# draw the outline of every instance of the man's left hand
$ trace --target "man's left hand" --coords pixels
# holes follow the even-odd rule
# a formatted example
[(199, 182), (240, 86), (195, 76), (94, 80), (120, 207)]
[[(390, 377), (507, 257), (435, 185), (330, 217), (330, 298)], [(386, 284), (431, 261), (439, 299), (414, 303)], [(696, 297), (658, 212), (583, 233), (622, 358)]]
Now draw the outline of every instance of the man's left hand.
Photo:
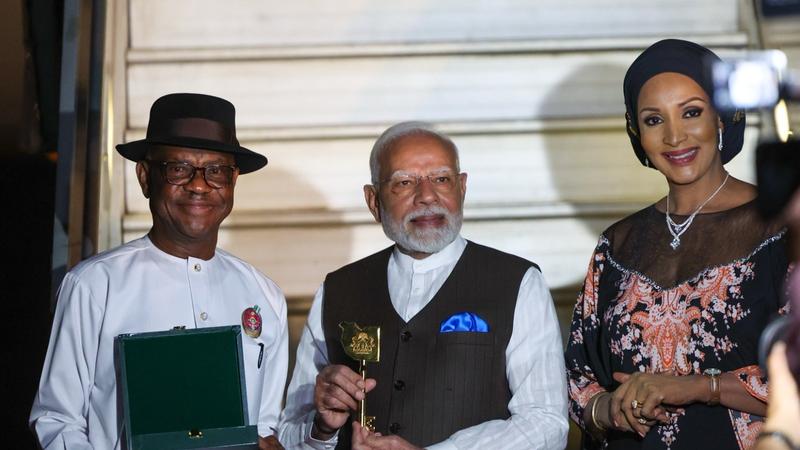
[(259, 442), (259, 450), (284, 450), (284, 447), (281, 445), (276, 436), (271, 435), (266, 437), (259, 437), (258, 444)]
[(396, 435), (383, 436), (379, 433), (374, 433), (363, 427), (357, 422), (353, 422), (352, 450), (422, 450), (421, 448), (413, 445)]

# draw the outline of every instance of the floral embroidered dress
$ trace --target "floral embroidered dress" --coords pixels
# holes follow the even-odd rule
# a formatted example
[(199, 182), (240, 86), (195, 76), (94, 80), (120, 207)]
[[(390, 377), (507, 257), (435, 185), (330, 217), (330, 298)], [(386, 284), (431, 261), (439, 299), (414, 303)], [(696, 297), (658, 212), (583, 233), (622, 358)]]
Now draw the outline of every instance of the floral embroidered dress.
[[(787, 273), (786, 239), (782, 230), (761, 220), (754, 201), (726, 211), (698, 215), (682, 237), (680, 246), (673, 251), (664, 213), (653, 205), (614, 224), (601, 235), (575, 308), (566, 353), (571, 417), (583, 428), (584, 408), (593, 396), (602, 391), (613, 391), (619, 384), (611, 378), (614, 372), (632, 373), (636, 371), (680, 375), (701, 374), (708, 367), (736, 374), (744, 387), (754, 397), (766, 402), (767, 386), (758, 365), (757, 345), (761, 331), (775, 316), (786, 312), (783, 284)], [(671, 421), (665, 425), (655, 425), (643, 439), (631, 433), (609, 432), (604, 443), (591, 442), (585, 432), (584, 448), (632, 449), (746, 449), (752, 446), (762, 423), (762, 417), (717, 406), (695, 403), (670, 416)], [(688, 217), (671, 215), (676, 222), (682, 223)]]

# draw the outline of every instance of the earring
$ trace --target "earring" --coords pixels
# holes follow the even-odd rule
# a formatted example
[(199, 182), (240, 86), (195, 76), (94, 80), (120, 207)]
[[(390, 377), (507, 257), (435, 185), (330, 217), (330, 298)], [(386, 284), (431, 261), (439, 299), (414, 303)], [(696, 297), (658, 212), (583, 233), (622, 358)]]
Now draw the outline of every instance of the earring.
[(638, 137), (638, 133), (634, 127), (633, 127), (631, 119), (629, 114), (626, 112), (625, 114), (626, 122), (628, 130), (633, 136)]
[(644, 165), (649, 168), (650, 167), (650, 163), (648, 158), (645, 155), (644, 161)]
[(718, 128), (718, 137), (719, 135), (718, 144), (718, 150), (721, 152), (723, 149), (723, 132), (722, 128)]

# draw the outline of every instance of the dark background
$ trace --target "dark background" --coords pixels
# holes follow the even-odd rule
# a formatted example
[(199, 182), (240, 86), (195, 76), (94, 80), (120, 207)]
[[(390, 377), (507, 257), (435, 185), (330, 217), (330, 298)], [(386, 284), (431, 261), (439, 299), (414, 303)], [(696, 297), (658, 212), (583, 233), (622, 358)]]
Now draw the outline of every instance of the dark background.
[(0, 132), (0, 191), (2, 195), (3, 214), (0, 220), (0, 247), (3, 259), (0, 281), (5, 339), (3, 365), (4, 378), (3, 391), (5, 424), (9, 427), (3, 432), (3, 448), (26, 449), (37, 448), (33, 435), (28, 429), (27, 420), (38, 383), (51, 326), (51, 265), (57, 150), (59, 84), (62, 31), (63, 1), (51, 0), (4, 0), (0, 22)]

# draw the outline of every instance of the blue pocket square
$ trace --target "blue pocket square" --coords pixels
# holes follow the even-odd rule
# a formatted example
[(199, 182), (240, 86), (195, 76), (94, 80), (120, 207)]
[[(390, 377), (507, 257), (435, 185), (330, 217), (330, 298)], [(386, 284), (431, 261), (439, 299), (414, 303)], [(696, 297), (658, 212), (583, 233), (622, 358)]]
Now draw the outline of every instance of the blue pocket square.
[(453, 315), (441, 323), (440, 328), (440, 333), (457, 332), (472, 332), (487, 333), (489, 328), (485, 320), (476, 314), (471, 312), (461, 312)]

